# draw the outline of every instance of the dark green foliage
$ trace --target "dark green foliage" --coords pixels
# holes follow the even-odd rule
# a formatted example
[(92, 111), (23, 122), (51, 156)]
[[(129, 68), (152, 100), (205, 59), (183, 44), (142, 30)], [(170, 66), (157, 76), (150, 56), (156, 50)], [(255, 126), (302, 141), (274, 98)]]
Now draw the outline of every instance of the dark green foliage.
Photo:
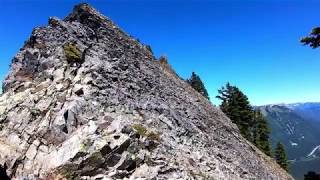
[(266, 155), (271, 156), (271, 146), (269, 141), (269, 137), (270, 131), (267, 120), (259, 110), (255, 110), (254, 113), (253, 119), (252, 136), (253, 142), (259, 149), (263, 151)]
[(221, 100), (222, 100), (222, 102), (220, 106), (220, 108), (238, 127), (242, 135), (248, 140), (252, 142), (253, 138), (252, 137), (251, 128), (253, 125), (253, 110), (246, 95), (243, 94), (238, 88), (227, 83), (225, 87), (223, 87), (219, 90), (218, 91), (219, 95), (216, 97)]
[(312, 171), (309, 171), (308, 173), (304, 175), (304, 180), (320, 180), (320, 174), (318, 174)]
[(151, 52), (152, 55), (153, 53), (153, 51), (150, 45), (146, 45), (147, 50)]
[(318, 48), (320, 45), (320, 27), (315, 27), (317, 28), (312, 29), (312, 32), (308, 35), (310, 36), (305, 37), (300, 40), (300, 42), (304, 44), (304, 45), (308, 45), (313, 48)]
[(225, 87), (223, 87), (218, 91), (219, 95), (216, 97), (222, 101), (220, 108), (232, 121), (234, 123), (238, 126), (240, 132), (246, 139), (250, 141), (254, 144), (262, 151), (267, 155), (271, 157), (271, 148), (269, 138), (270, 130), (267, 121), (261, 112), (253, 109), (247, 97), (238, 87), (230, 85), (228, 82)]
[(63, 47), (66, 58), (68, 62), (80, 62), (82, 61), (81, 57), (81, 53), (79, 49), (73, 44), (72, 43), (68, 43), (63, 46)]
[(147, 130), (145, 127), (139, 124), (135, 124), (134, 126), (133, 124), (133, 129), (141, 136), (146, 136)]
[(191, 85), (192, 87), (206, 98), (209, 100), (209, 95), (206, 88), (205, 88), (204, 84), (198, 75), (193, 72), (192, 71), (192, 75), (191, 75), (190, 79), (187, 80), (187, 83)]
[(288, 171), (288, 161), (284, 146), (282, 143), (278, 142), (275, 149), (274, 156), (274, 157), (276, 161), (284, 170)]

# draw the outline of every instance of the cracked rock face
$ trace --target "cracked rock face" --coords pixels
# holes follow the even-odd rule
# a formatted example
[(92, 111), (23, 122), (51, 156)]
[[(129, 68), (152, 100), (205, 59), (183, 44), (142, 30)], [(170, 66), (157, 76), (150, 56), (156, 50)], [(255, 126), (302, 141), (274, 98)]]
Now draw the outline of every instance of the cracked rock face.
[(73, 12), (63, 20), (50, 17), (48, 26), (34, 29), (30, 38), (12, 61), (11, 70), (3, 84), (3, 93), (0, 98), (0, 156), (1, 172), (5, 169), (8, 176), (18, 179), (123, 179), (127, 178), (158, 179), (293, 179), (287, 173), (243, 138), (234, 124), (219, 110), (182, 80), (171, 70), (158, 62), (148, 48), (126, 34), (111, 21), (86, 4), (80, 4), (74, 8)]

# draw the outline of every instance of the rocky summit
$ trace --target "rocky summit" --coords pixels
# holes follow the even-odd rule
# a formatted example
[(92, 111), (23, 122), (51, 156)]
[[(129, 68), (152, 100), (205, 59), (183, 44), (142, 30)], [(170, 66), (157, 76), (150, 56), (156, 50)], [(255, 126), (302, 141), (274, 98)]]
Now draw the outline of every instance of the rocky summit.
[(72, 13), (63, 20), (53, 17), (49, 19), (48, 27), (34, 28), (31, 36), (13, 59), (10, 72), (3, 83), (3, 93), (0, 98), (0, 175), (15, 179), (174, 179), (293, 179), (270, 158), (265, 155), (241, 136), (238, 129), (222, 112), (175, 74), (169, 65), (156, 59), (149, 48), (124, 32), (111, 21), (87, 4), (80, 4), (75, 7)]

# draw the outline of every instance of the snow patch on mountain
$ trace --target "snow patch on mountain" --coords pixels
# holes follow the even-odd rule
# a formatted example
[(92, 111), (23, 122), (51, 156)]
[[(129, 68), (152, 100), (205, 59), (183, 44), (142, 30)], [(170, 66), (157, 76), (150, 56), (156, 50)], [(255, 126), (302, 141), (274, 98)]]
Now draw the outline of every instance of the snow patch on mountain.
[(319, 150), (320, 152), (320, 145), (317, 146), (309, 153), (307, 157), (314, 156), (315, 156), (316, 151)]
[(290, 141), (291, 146), (298, 146), (298, 143), (297, 143)]
[(280, 106), (285, 107), (289, 109), (294, 110), (298, 108), (308, 108), (316, 106), (320, 106), (320, 102), (300, 102), (296, 103), (283, 103), (267, 104), (263, 106), (267, 106), (271, 107)]

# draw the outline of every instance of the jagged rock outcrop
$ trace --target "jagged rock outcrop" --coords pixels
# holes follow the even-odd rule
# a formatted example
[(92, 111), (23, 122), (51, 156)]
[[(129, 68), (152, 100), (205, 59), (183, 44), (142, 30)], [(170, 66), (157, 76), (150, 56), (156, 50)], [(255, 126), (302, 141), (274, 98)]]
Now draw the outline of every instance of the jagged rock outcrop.
[(3, 94), (0, 98), (0, 163), (6, 170), (8, 176), (20, 179), (61, 179), (65, 178), (84, 179), (121, 179), (126, 178), (167, 179), (291, 179), (291, 177), (276, 164), (243, 138), (234, 124), (217, 108), (195, 91), (168, 68), (160, 64), (146, 47), (122, 31), (111, 21), (86, 4), (80, 4), (74, 8), (73, 12), (63, 20), (50, 17), (48, 26), (34, 29), (30, 38), (13, 60), (10, 72), (3, 84)]

